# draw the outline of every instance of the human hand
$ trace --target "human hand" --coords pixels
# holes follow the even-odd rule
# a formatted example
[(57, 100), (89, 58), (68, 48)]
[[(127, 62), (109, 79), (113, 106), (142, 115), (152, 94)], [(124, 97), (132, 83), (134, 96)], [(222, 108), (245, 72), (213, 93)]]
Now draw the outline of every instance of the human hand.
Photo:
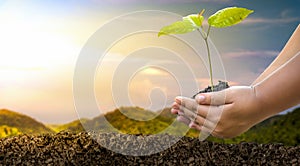
[(257, 95), (254, 87), (242, 86), (234, 86), (236, 87), (231, 87), (222, 91), (209, 93), (203, 93), (196, 96), (196, 99), (194, 99), (183, 97), (176, 97), (175, 101), (173, 104), (171, 112), (179, 115), (177, 119), (189, 125), (189, 127), (194, 128), (205, 133), (209, 133), (216, 137), (225, 138), (231, 138), (237, 136), (246, 131), (251, 127), (269, 116), (264, 109), (264, 105)]

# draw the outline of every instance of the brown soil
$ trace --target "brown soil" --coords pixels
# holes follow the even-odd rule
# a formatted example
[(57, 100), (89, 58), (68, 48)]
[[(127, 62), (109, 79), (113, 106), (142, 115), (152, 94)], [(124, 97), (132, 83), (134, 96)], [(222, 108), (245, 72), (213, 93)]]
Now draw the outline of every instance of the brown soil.
[[(217, 92), (215, 91), (220, 91), (230, 87), (228, 84), (228, 82), (221, 81), (220, 80), (218, 84), (213, 86), (213, 90), (213, 91)], [(212, 92), (212, 87), (210, 86), (208, 86), (208, 87), (198, 92), (194, 95), (191, 97), (193, 98), (197, 97), (195, 96), (201, 93), (205, 93)]]
[[(23, 135), (15, 137), (0, 139), (0, 165), (300, 165), (300, 146), (290, 147), (279, 144), (261, 144), (253, 143), (225, 144), (215, 143), (206, 141), (201, 142), (197, 139), (185, 137), (169, 148), (163, 151), (147, 156), (132, 156), (119, 154), (109, 150), (101, 146), (89, 136), (96, 134), (82, 133), (77, 134), (66, 132), (62, 132), (54, 135), (50, 134), (34, 136), (30, 135)], [(114, 146), (121, 148), (125, 148), (130, 146), (132, 150), (139, 150), (138, 147), (142, 147), (142, 143), (153, 143), (153, 149), (161, 148), (163, 142), (174, 140), (175, 136), (171, 136), (166, 134), (162, 135), (144, 136), (140, 135), (132, 138), (132, 135), (126, 135), (114, 133), (98, 134), (98, 139), (103, 142), (109, 147)], [(120, 138), (122, 141), (115, 142), (116, 138)]]

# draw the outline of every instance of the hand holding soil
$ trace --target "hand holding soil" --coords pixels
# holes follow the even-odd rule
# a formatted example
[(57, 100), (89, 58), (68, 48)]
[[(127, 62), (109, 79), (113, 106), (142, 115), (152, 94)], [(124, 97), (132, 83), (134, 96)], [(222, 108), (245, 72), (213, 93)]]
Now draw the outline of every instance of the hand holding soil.
[(299, 45), (300, 37), (300, 27), (299, 25), (295, 32), (283, 50), (270, 66), (266, 70), (263, 74), (263, 77), (260, 76), (253, 84), (253, 86), (238, 86), (229, 88), (220, 92), (202, 93), (197, 95), (195, 100), (193, 99), (182, 97), (177, 97), (174, 102), (171, 112), (179, 115), (178, 121), (179, 120), (187, 124), (191, 127), (201, 131), (210, 133), (214, 136), (224, 138), (229, 138), (234, 137), (244, 132), (254, 125), (264, 120), (265, 119), (300, 103), (300, 87), (298, 86), (300, 82), (300, 78), (298, 73), (300, 69), (300, 49)]
[[(181, 97), (177, 97), (173, 105), (172, 113), (177, 113), (182, 115), (188, 117), (190, 121), (189, 126), (203, 132), (207, 132), (212, 134), (214, 136), (222, 138), (230, 138), (239, 135), (250, 128), (260, 120), (265, 118), (260, 112), (263, 112), (262, 105), (256, 96), (254, 88), (248, 87), (237, 86), (226, 89), (220, 92), (205, 93), (197, 96), (195, 100), (189, 98)], [(181, 120), (182, 118), (177, 119)]]

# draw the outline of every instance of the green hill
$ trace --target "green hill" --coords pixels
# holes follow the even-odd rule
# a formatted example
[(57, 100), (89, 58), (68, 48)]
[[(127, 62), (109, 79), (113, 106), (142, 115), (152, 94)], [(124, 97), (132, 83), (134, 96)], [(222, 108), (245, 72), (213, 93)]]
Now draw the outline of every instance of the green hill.
[[(56, 129), (62, 129), (71, 131), (76, 132), (84, 126), (84, 129), (88, 131), (118, 132), (122, 133), (131, 134), (145, 135), (154, 134), (158, 133), (163, 132), (175, 135), (184, 135), (188, 129), (187, 126), (175, 120), (177, 116), (170, 113), (170, 108), (166, 108), (161, 111), (157, 113), (137, 107), (121, 107), (105, 114), (106, 115), (100, 115), (90, 120), (84, 120), (81, 125), (80, 120), (60, 126), (56, 126)], [(193, 137), (197, 137), (199, 133), (198, 131), (191, 129), (193, 130), (188, 131), (187, 136)]]
[(79, 132), (84, 131), (84, 126), (83, 128), (82, 123), (84, 123), (88, 121), (88, 119), (83, 119), (79, 120), (75, 120), (71, 122), (64, 124), (47, 124), (47, 127), (51, 129), (56, 132), (61, 132), (59, 131), (67, 130), (75, 132)]
[(0, 137), (12, 136), (15, 135), (23, 133), (32, 134), (50, 133), (54, 132), (43, 124), (28, 116), (15, 112), (5, 109), (0, 109)]
[[(158, 133), (163, 132), (175, 135), (184, 135), (188, 128), (183, 124), (175, 120), (176, 116), (170, 113), (170, 108), (164, 109), (160, 113), (156, 113), (137, 107), (122, 107), (120, 108), (108, 113), (103, 116), (99, 116), (90, 121), (89, 125), (94, 126), (93, 130), (97, 130), (99, 129), (113, 131), (117, 131), (122, 133), (133, 134), (140, 134), (145, 135), (154, 134)], [(194, 136), (198, 135), (198, 132), (194, 130), (190, 130), (187, 134), (187, 136)], [(103, 125), (101, 126), (99, 122), (104, 121), (104, 117), (110, 125)]]
[[(298, 108), (293, 111), (283, 115), (277, 115), (266, 120), (258, 124), (243, 134), (239, 136), (232, 139), (225, 139), (226, 144), (227, 143), (252, 142), (263, 143), (282, 143), (286, 145), (292, 145), (290, 146), (300, 145), (300, 108)], [(209, 139), (213, 141), (221, 142), (225, 142), (222, 140), (210, 137)]]
[[(176, 121), (176, 115), (170, 114), (170, 108), (166, 108), (159, 112), (154, 112), (137, 107), (121, 107), (105, 114), (106, 115), (100, 115), (92, 119), (86, 119), (76, 120), (66, 124), (60, 125), (50, 125), (47, 127), (41, 123), (25, 115), (4, 109), (0, 110), (0, 137), (10, 136), (23, 133), (34, 134), (57, 132), (64, 130), (67, 130), (75, 132), (80, 132), (85, 130), (89, 131), (118, 132), (130, 134), (146, 135), (159, 133), (161, 132), (176, 135), (183, 135), (189, 130), (186, 135), (190, 137), (198, 137), (199, 133), (198, 131), (192, 129), (188, 129), (187, 126), (181, 123)], [(228, 139), (222, 140), (211, 137), (207, 138), (211, 141), (230, 143), (250, 142), (267, 143), (282, 143), (286, 145), (300, 145), (300, 107), (292, 112), (282, 115), (278, 115), (268, 119), (251, 128), (250, 130), (239, 136), (232, 139)]]
[[(159, 133), (164, 132), (175, 135), (183, 135), (188, 128), (184, 125), (176, 120), (176, 116), (170, 113), (170, 108), (162, 110), (160, 113), (156, 113), (137, 107), (123, 107), (105, 115), (105, 117), (110, 124), (119, 131), (123, 133), (134, 134), (141, 134), (146, 135)], [(186, 135), (191, 136), (195, 136), (199, 133), (194, 130), (192, 130)]]
[[(145, 135), (158, 133), (164, 131), (174, 135), (183, 135), (187, 129), (185, 125), (176, 121), (176, 115), (170, 114), (170, 108), (166, 108), (157, 113), (137, 107), (122, 107), (104, 115), (101, 115), (90, 120), (82, 121), (86, 130), (97, 131), (112, 131), (130, 134), (141, 134)], [(232, 139), (225, 139), (225, 140), (209, 137), (208, 140), (217, 142), (232, 143), (248, 142), (269, 143), (282, 143), (286, 145), (300, 145), (300, 107), (292, 112), (282, 115), (277, 115), (262, 122), (253, 127), (248, 131), (239, 136)], [(79, 120), (66, 125), (60, 129), (63, 129), (73, 131), (80, 131), (78, 130), (73, 130), (83, 128)], [(195, 130), (189, 130), (186, 136), (194, 137), (198, 137), (199, 132)]]
[(300, 145), (300, 108), (298, 108), (293, 111), (294, 112), (290, 112), (284, 115), (279, 115), (269, 119), (265, 121), (260, 125), (258, 125), (254, 127), (248, 132), (247, 133), (248, 138), (252, 138), (253, 141), (261, 143), (275, 142), (282, 143), (290, 145)]

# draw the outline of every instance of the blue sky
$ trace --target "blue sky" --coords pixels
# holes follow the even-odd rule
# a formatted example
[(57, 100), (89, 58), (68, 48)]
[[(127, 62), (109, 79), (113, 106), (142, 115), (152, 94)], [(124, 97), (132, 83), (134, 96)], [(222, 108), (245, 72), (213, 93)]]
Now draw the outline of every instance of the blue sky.
[[(81, 50), (92, 35), (103, 26), (117, 17), (133, 11), (152, 10), (168, 11), (183, 16), (198, 12), (203, 9), (207, 9), (204, 14), (206, 18), (221, 8), (232, 6), (246, 7), (255, 11), (244, 22), (233, 27), (221, 29), (213, 29), (210, 37), (220, 54), (225, 70), (227, 80), (234, 85), (248, 85), (268, 66), (281, 50), (300, 21), (300, 0), (183, 0), (151, 0), (68, 0), (64, 1), (48, 0), (27, 0), (21, 1), (9, 0), (0, 0), (0, 75), (1, 79), (0, 86), (0, 108), (8, 108), (31, 116), (41, 121), (49, 123), (61, 123), (73, 120), (78, 117), (74, 108), (72, 89), (72, 84), (75, 65)], [(150, 101), (143, 101), (139, 99), (148, 100), (148, 96), (142, 96), (145, 90), (149, 91), (156, 88), (152, 95), (160, 100), (164, 95), (169, 94), (164, 105), (169, 106), (178, 90), (171, 80), (169, 85), (167, 79), (173, 80), (162, 71), (152, 68), (148, 68), (141, 72), (128, 87), (135, 105), (147, 105)], [(198, 78), (198, 88), (207, 86), (208, 75), (200, 66), (193, 66), (193, 70), (201, 70)], [(114, 107), (110, 98), (107, 102), (102, 96), (110, 96), (111, 90), (100, 93), (98, 101), (105, 101), (106, 112)], [(110, 55), (118, 60), (122, 59), (122, 49), (139, 44), (132, 42), (128, 46), (115, 50), (118, 54)], [(167, 17), (162, 17), (157, 26), (164, 26), (162, 22), (170, 23)], [(151, 104), (156, 104), (158, 109), (162, 102), (153, 100)], [(184, 94), (192, 94), (195, 89), (187, 89)], [(105, 43), (113, 31), (107, 34), (107, 38), (99, 41)], [(161, 52), (153, 49), (152, 52), (144, 52), (145, 54)], [(109, 76), (109, 72), (103, 75)], [(120, 25), (120, 29), (125, 28)], [(131, 88), (136, 86), (136, 90)]]

